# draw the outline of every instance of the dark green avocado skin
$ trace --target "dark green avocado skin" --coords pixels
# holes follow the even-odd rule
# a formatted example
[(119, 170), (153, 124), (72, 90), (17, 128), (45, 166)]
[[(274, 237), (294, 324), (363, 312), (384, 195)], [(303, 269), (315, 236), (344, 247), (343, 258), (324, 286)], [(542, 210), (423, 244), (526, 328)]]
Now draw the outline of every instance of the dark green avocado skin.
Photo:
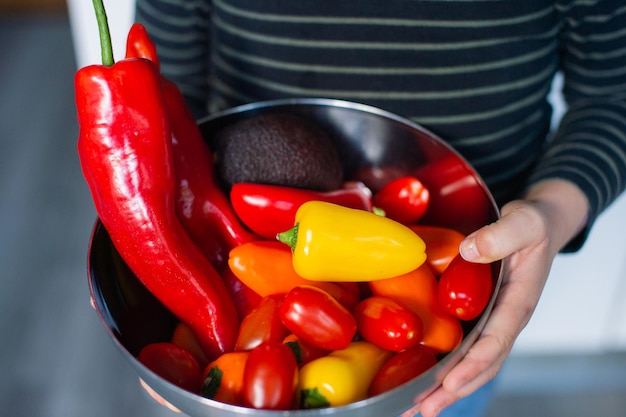
[(249, 182), (282, 185), (321, 191), (335, 190), (341, 187), (343, 173), (337, 150), (327, 133), (320, 127), (302, 117), (286, 113), (260, 115), (240, 121), (226, 127), (217, 133), (216, 166), (217, 172), (225, 187), (229, 188), (236, 183)]

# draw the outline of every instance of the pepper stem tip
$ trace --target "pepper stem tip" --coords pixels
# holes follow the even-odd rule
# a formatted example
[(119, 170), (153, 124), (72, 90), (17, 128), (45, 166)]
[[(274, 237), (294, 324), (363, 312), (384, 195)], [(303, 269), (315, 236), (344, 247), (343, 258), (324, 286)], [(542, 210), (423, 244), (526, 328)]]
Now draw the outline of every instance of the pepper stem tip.
[(286, 244), (291, 247), (292, 250), (294, 250), (297, 242), (298, 228), (300, 224), (296, 223), (293, 228), (283, 232), (281, 232), (276, 235), (276, 239), (280, 242)]

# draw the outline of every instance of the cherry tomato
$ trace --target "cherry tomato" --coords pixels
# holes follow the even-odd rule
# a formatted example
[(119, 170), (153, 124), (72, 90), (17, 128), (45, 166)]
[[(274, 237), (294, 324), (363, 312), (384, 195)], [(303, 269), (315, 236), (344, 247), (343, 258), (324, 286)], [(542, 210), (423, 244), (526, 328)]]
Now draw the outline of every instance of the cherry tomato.
[(192, 329), (185, 323), (181, 322), (176, 327), (173, 333), (170, 342), (181, 347), (193, 355), (200, 367), (204, 368), (210, 361), (200, 345)]
[(419, 345), (423, 337), (423, 325), (419, 316), (407, 308), (389, 298), (381, 296), (372, 296), (361, 301), (352, 311), (357, 323), (358, 333), (366, 340), (386, 350), (397, 352)]
[(243, 378), (245, 365), (250, 352), (228, 352), (221, 355), (214, 361), (207, 365), (203, 374), (203, 382), (201, 392), (202, 396), (221, 402), (236, 405), (243, 405)]
[(350, 343), (356, 333), (356, 321), (353, 315), (333, 297), (323, 290), (310, 286), (298, 286), (289, 291), (286, 295), (280, 310), (280, 316), (285, 326), (302, 340), (320, 348), (328, 350), (338, 350), (345, 349)]
[(411, 176), (406, 176), (393, 180), (384, 185), (374, 196), (374, 205), (384, 211), (386, 216), (404, 224), (411, 224), (417, 222), (426, 213), (430, 199), (430, 195), (429, 191), (418, 178)]
[(427, 256), (426, 263), (430, 266), (434, 273), (438, 276), (446, 269), (449, 264), (459, 253), (459, 247), (465, 236), (459, 232), (450, 228), (426, 225), (410, 225), (410, 228), (418, 234), (426, 244), (426, 252)]
[(322, 357), (328, 354), (329, 350), (322, 349), (298, 338), (295, 334), (291, 333), (282, 341), (293, 350), (297, 362), (300, 367), (315, 359)]
[(202, 370), (197, 362), (191, 354), (181, 347), (172, 343), (166, 342), (147, 344), (139, 353), (138, 358), (140, 362), (152, 371), (166, 380), (184, 389), (195, 393), (198, 392), (202, 382)]
[(422, 320), (424, 331), (424, 336), (421, 343), (437, 353), (443, 353), (452, 351), (461, 343), (463, 336), (463, 329), (459, 320), (445, 312), (438, 302), (438, 284), (437, 279), (428, 265), (424, 264), (412, 272), (392, 278), (369, 282), (370, 287), (375, 295), (386, 296), (415, 312)]
[(438, 296), (439, 302), (445, 311), (454, 316), (462, 320), (471, 320), (477, 317), (486, 307), (491, 297), (493, 284), (490, 264), (486, 264), (474, 263), (466, 261), (458, 254), (442, 274), (439, 281)]
[(421, 345), (399, 352), (385, 362), (376, 375), (370, 386), (369, 395), (374, 396), (390, 390), (420, 375), (432, 367), (437, 363), (436, 355), (429, 349), (424, 346)]
[(271, 341), (263, 343), (251, 351), (246, 362), (243, 378), (243, 392), (244, 404), (250, 407), (260, 409), (286, 410), (291, 408), (298, 380), (298, 369), (295, 357), (290, 348), (286, 344)]
[(281, 341), (290, 333), (282, 323), (280, 315), (280, 307), (283, 302), (284, 294), (274, 294), (262, 298), (253, 310), (245, 316), (240, 325), (239, 330), (234, 349), (237, 351), (244, 351), (253, 349), (265, 341)]

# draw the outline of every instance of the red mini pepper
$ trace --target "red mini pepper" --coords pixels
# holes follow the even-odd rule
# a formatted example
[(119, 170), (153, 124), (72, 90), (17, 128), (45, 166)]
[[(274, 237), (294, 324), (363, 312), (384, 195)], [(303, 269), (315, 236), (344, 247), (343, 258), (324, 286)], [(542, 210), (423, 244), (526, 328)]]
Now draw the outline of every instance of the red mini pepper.
[(258, 235), (267, 239), (275, 239), (277, 234), (293, 227), (296, 212), (303, 203), (313, 200), (324, 201), (347, 207), (372, 211), (372, 193), (363, 183), (353, 182), (347, 183), (344, 188), (328, 192), (321, 192), (293, 187), (254, 183), (237, 183), (231, 188), (230, 199), (233, 209), (242, 222)]
[[(239, 244), (256, 239), (254, 235), (244, 228), (234, 213), (226, 196), (220, 188), (214, 174), (212, 154), (209, 147), (204, 141), (200, 130), (178, 87), (166, 78), (162, 77), (162, 85), (172, 136), (171, 140), (173, 149), (174, 167), (176, 178), (176, 212), (185, 229), (207, 257), (216, 265), (223, 266), (227, 258), (228, 251)], [(155, 47), (143, 25), (136, 23), (131, 26), (127, 39), (126, 58), (139, 57), (148, 59), (159, 65)]]
[(191, 327), (208, 356), (212, 358), (233, 348), (238, 328), (237, 311), (220, 276), (191, 240), (176, 216), (174, 200), (175, 190), (171, 134), (161, 82), (161, 77), (155, 64), (147, 59), (126, 59), (114, 64), (104, 9), (102, 1), (95, 2), (103, 47), (103, 65), (92, 65), (80, 69), (75, 75), (75, 88), (79, 127), (78, 152), (83, 173), (90, 189), (98, 216), (110, 235), (114, 246), (138, 278), (172, 313)]

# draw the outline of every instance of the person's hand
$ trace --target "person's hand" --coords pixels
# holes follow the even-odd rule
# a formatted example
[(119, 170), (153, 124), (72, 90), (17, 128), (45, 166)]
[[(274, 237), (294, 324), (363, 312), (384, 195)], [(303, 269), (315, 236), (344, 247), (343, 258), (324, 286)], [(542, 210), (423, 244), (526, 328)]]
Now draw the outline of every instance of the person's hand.
[(417, 406), (403, 414), (403, 417), (412, 416), (419, 410), (423, 417), (435, 417), (445, 408), (457, 400), (474, 392), (497, 374), (511, 350), (516, 339), (528, 322), (536, 306), (547, 279), (553, 260), (560, 250), (580, 229), (586, 217), (588, 203), (580, 190), (570, 183), (559, 180), (550, 180), (537, 185), (528, 194), (524, 200), (516, 200), (505, 205), (501, 211), (502, 217), (496, 222), (482, 228), (468, 236), (461, 245), (461, 255), (468, 261), (486, 263), (504, 259), (503, 282), (493, 310), (481, 335), (465, 356), (444, 379), (441, 386), (423, 400)]

